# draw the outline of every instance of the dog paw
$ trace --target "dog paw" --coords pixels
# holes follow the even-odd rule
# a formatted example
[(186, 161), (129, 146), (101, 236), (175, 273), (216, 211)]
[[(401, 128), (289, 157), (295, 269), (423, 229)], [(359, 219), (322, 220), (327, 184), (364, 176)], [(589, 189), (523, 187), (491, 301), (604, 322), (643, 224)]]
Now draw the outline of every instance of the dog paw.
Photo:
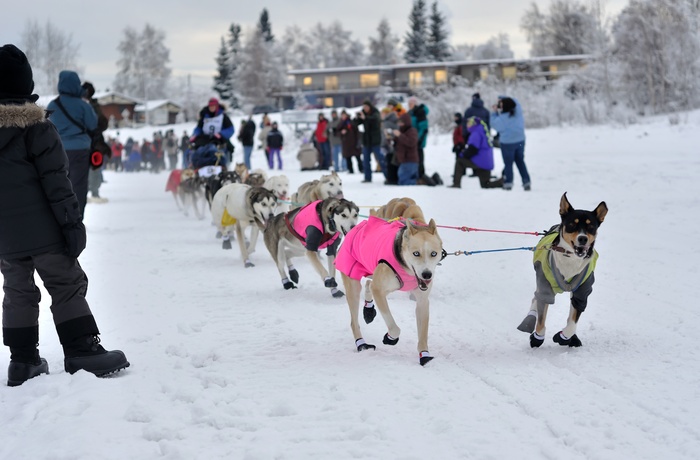
[(561, 346), (578, 347), (582, 346), (582, 343), (575, 333), (571, 338), (565, 338), (561, 331), (553, 336), (553, 341)]
[(528, 314), (523, 320), (517, 328), (519, 330), (523, 332), (530, 333), (534, 332), (537, 319), (535, 315)]
[(324, 286), (328, 288), (335, 288), (338, 286), (336, 281), (335, 278), (331, 277), (326, 277), (324, 280)]
[(248, 261), (247, 261), (246, 260), (244, 264), (245, 268), (250, 268), (255, 266), (252, 262)]
[(375, 350), (377, 346), (369, 344), (368, 344), (363, 340), (365, 339), (361, 338), (356, 340), (356, 343), (357, 351), (360, 352), (364, 350)]
[(297, 288), (295, 284), (294, 283), (290, 281), (287, 281), (283, 283), (283, 286), (285, 290), (295, 289)]
[(539, 336), (536, 332), (532, 332), (530, 336), (530, 344), (531, 348), (537, 348), (541, 346), (544, 342), (544, 337)]
[(376, 309), (373, 307), (364, 307), (363, 310), (363, 315), (365, 323), (368, 324), (372, 322), (376, 316), (377, 314)]
[(232, 245), (230, 239), (224, 239), (222, 243), (222, 249), (228, 250), (232, 249)]
[(419, 362), (421, 366), (424, 366), (429, 362), (435, 358), (433, 357), (432, 357), (428, 351), (421, 351), (419, 355)]
[(399, 338), (393, 338), (387, 333), (386, 333), (383, 338), (383, 342), (384, 344), (393, 346), (397, 344), (399, 340)]
[(344, 296), (344, 292), (336, 288), (332, 288), (331, 291), (332, 296), (335, 298), (341, 298)]
[(220, 231), (217, 231), (215, 236), (217, 240), (218, 239), (221, 239), (223, 235), (222, 234)]
[(299, 282), (299, 274), (297, 270), (296, 269), (293, 269), (289, 270), (289, 280), (290, 278), (292, 282), (297, 283)]

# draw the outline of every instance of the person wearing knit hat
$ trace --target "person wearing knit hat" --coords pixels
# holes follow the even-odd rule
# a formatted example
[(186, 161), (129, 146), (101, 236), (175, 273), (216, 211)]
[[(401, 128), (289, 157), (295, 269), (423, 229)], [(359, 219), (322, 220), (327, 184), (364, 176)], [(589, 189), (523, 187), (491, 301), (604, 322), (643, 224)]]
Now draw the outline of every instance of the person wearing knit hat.
[(224, 145), (226, 150), (226, 163), (232, 162), (233, 145), (229, 142), (235, 131), (232, 121), (226, 113), (226, 108), (221, 104), (217, 98), (213, 97), (208, 100), (208, 105), (202, 109), (199, 114), (199, 120), (189, 140), (199, 152), (201, 152), (200, 148), (211, 144)]
[(77, 259), (87, 242), (78, 200), (68, 177), (68, 160), (56, 127), (47, 119), (45, 110), (35, 104), (31, 67), (24, 53), (12, 44), (0, 47), (0, 172), (0, 271), (4, 279), (2, 309), (3, 343), (11, 349), (7, 383), (10, 387), (20, 385), (29, 379), (48, 372), (48, 362), (39, 355), (39, 291), (34, 282), (34, 274), (39, 273), (52, 300), (51, 311), (64, 353), (64, 369), (70, 373), (84, 370), (100, 376), (129, 367), (123, 351), (106, 351), (99, 343), (97, 324), (86, 300), (88, 281)]

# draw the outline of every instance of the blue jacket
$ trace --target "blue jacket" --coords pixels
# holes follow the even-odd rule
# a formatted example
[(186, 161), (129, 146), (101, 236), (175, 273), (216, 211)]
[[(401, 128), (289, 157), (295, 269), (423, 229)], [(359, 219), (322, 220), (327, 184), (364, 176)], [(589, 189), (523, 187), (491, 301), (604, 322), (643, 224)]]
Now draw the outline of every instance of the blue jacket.
[(428, 121), (427, 117), (429, 113), (429, 109), (424, 103), (416, 106), (408, 112), (411, 117), (412, 125), (418, 130), (418, 141), (420, 149), (425, 149), (428, 131)]
[(464, 114), (463, 121), (466, 130), (466, 122), (468, 118), (473, 117), (479, 117), (490, 129), (490, 112), (484, 106), (484, 101), (480, 98), (473, 98), (470, 107), (467, 108)]
[[(506, 112), (499, 113), (494, 111), (491, 115), (491, 128), (495, 129), (500, 134), (500, 142), (503, 144), (512, 144), (526, 141), (525, 140), (524, 118), (521, 105), (516, 99), (511, 97), (516, 104), (513, 116)], [(499, 96), (500, 99), (508, 96)]]
[(74, 150), (89, 149), (91, 145), (91, 136), (86, 131), (93, 131), (97, 126), (97, 117), (91, 106), (81, 98), (83, 91), (79, 77), (75, 71), (60, 71), (58, 86), (59, 98), (63, 106), (70, 116), (85, 128), (82, 129), (68, 119), (58, 106), (54, 100), (50, 102), (47, 109), (52, 114), (48, 117), (56, 127), (65, 150)]

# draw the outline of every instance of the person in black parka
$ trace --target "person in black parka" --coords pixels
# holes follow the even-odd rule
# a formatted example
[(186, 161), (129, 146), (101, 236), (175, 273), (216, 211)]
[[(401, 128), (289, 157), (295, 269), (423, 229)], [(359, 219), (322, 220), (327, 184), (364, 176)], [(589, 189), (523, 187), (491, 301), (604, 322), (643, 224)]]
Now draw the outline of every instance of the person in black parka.
[(51, 312), (65, 354), (64, 367), (70, 373), (85, 370), (100, 376), (128, 367), (129, 363), (122, 351), (106, 351), (99, 343), (97, 324), (86, 300), (88, 280), (77, 259), (86, 244), (86, 234), (81, 215), (81, 207), (68, 177), (68, 160), (56, 128), (46, 117), (45, 111), (34, 103), (39, 96), (33, 94), (32, 70), (24, 53), (13, 45), (0, 47), (0, 269), (4, 279), (2, 309), (3, 343), (10, 347), (11, 359), (8, 371), (8, 385), (16, 386), (31, 378), (48, 372), (48, 364), (38, 353), (39, 331), (38, 327), (40, 292), (34, 283), (34, 271), (39, 274), (52, 299)]

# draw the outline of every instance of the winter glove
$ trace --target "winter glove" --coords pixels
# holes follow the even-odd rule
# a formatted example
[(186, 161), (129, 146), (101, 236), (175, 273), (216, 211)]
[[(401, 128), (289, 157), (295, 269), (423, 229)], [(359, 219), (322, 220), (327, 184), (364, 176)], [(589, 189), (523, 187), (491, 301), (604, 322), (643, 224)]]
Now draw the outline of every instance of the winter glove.
[(84, 224), (81, 222), (70, 224), (61, 228), (67, 245), (67, 254), (69, 257), (76, 258), (82, 253), (86, 246), (86, 230)]

